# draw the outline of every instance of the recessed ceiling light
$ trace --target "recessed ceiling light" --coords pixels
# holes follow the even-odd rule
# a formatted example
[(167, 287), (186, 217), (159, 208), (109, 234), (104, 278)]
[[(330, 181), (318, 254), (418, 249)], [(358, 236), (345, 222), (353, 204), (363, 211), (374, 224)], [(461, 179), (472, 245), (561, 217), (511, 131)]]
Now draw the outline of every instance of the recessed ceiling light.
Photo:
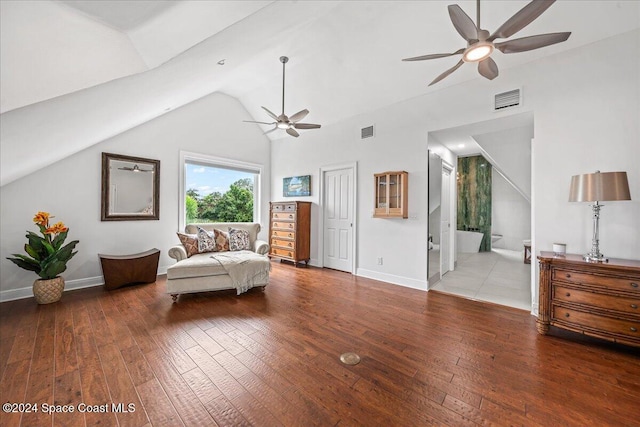
[(225, 65), (225, 59), (221, 59), (221, 60), (216, 63), (221, 66)]
[(459, 145), (458, 143), (458, 148), (464, 148), (465, 146), (465, 144), (464, 143), (460, 143)]

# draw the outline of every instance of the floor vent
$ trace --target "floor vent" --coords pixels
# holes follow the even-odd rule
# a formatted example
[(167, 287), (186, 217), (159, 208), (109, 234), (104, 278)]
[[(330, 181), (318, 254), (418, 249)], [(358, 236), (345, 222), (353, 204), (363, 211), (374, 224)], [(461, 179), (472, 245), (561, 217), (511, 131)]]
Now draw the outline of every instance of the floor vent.
[(365, 127), (361, 129), (361, 139), (364, 139), (374, 137), (374, 127), (372, 124), (371, 126)]
[(498, 94), (495, 95), (494, 104), (494, 111), (498, 111), (518, 106), (521, 104), (521, 93), (520, 89), (517, 89)]

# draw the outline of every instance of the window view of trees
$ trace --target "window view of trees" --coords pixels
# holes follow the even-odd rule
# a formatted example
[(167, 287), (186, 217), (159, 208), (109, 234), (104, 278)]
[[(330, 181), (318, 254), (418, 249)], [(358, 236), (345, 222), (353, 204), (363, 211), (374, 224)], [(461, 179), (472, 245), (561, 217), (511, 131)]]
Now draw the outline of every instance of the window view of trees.
[(187, 223), (210, 222), (253, 222), (254, 187), (253, 189), (254, 181), (250, 178), (243, 178), (232, 183), (227, 191), (223, 193), (217, 191), (211, 192), (205, 195), (201, 195), (199, 191), (193, 188), (187, 189), (185, 203)]

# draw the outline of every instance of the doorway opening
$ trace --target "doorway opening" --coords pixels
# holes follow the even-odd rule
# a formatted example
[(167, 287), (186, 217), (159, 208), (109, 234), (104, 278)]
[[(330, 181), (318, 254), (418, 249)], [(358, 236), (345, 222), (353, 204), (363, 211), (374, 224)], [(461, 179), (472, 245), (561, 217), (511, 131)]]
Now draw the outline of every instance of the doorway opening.
[[(429, 250), (429, 289), (531, 311), (535, 286), (532, 265), (524, 262), (524, 242), (530, 243), (532, 226), (531, 183), (531, 147), (533, 136), (533, 113), (522, 113), (512, 116), (431, 132), (428, 137), (429, 161), (429, 235), (431, 240), (436, 233), (452, 247), (451, 272), (442, 263), (446, 261), (440, 251), (438, 264), (432, 260), (432, 250)], [(432, 187), (444, 189), (443, 180), (433, 185), (432, 160), (434, 155), (454, 165), (451, 175), (451, 211), (438, 221), (430, 216), (438, 210), (433, 208)], [(448, 235), (443, 231), (447, 223), (451, 224)], [(438, 265), (440, 270), (430, 271)], [(443, 215), (443, 206), (438, 209)]]

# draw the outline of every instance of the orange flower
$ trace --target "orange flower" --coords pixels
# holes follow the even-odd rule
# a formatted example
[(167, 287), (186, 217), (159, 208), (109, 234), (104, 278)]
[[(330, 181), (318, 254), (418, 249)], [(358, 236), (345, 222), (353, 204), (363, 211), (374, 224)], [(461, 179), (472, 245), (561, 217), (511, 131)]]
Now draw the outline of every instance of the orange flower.
[(50, 218), (54, 218), (47, 212), (45, 212), (39, 211), (35, 216), (33, 219), (33, 222), (39, 225), (46, 226), (44, 227), (48, 226), (48, 222)]
[(66, 226), (61, 222), (59, 222), (45, 230), (45, 234), (56, 234), (68, 231), (68, 227), (64, 227)]

